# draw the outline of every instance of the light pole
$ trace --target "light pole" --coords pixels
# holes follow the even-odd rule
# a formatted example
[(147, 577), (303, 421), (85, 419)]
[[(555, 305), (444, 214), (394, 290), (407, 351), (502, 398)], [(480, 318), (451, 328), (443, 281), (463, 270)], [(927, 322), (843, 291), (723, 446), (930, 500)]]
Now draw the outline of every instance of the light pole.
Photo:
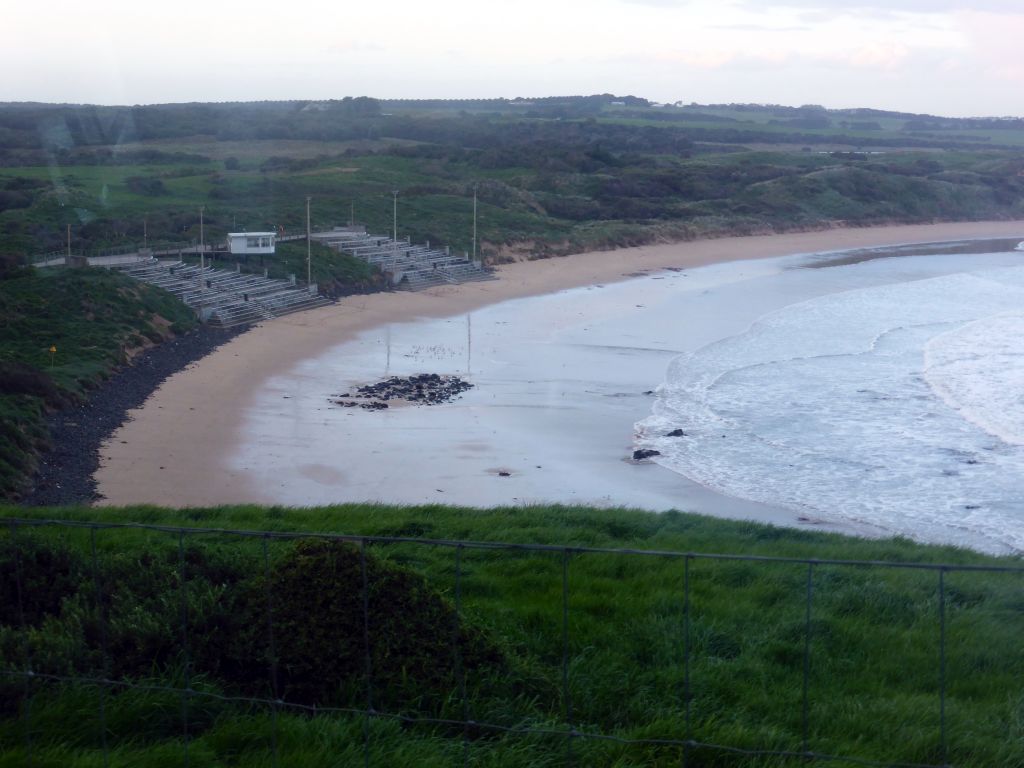
[(398, 245), (397, 234), (397, 202), (398, 190), (392, 190), (393, 198), (393, 258), (397, 256), (397, 249)]
[(200, 282), (200, 303), (203, 304), (205, 297), (205, 266), (204, 225), (204, 212), (205, 206), (200, 206), (199, 212), (200, 214), (200, 255), (201, 259)]
[(476, 261), (477, 247), (477, 188), (474, 184), (473, 209), (473, 223), (472, 246), (472, 257), (473, 261)]
[(306, 223), (307, 245), (307, 289), (310, 290), (312, 285), (311, 278), (311, 236), (310, 213), (311, 196), (306, 196)]
[(397, 202), (398, 190), (392, 190), (393, 198), (393, 239), (397, 244)]

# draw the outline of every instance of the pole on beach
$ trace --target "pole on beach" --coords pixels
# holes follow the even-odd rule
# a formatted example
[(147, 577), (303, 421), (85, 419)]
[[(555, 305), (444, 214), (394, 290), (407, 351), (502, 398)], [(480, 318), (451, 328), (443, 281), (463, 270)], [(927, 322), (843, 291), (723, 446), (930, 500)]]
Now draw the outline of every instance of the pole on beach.
[(473, 221), (472, 244), (472, 260), (475, 261), (477, 252), (477, 188), (474, 184), (473, 205)]
[(71, 250), (71, 241), (70, 222), (67, 225), (67, 261), (70, 266)]
[(310, 213), (311, 196), (306, 196), (306, 216), (307, 262), (307, 289), (309, 289), (312, 284), (311, 277), (311, 236)]
[(144, 250), (148, 249), (148, 211), (144, 215), (143, 225), (144, 223)]
[(471, 314), (467, 314), (466, 318), (467, 320), (467, 353), (466, 372), (468, 376), (471, 372), (471, 353), (472, 345), (471, 322)]

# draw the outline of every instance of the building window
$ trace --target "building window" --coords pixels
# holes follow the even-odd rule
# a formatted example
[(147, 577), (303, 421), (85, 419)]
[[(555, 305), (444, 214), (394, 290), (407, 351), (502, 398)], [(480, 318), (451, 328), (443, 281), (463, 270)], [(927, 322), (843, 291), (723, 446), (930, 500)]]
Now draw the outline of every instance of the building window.
[(256, 237), (247, 237), (246, 240), (246, 248), (255, 248), (259, 247), (260, 243), (260, 239)]

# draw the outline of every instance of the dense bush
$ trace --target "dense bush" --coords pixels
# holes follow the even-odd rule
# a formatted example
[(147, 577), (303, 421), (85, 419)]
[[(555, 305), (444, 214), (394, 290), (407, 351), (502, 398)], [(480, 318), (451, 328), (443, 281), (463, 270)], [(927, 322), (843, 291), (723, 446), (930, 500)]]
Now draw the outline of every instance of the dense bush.
[[(258, 556), (246, 548), (186, 545), (182, 549), (164, 544), (101, 554), (93, 564), (65, 544), (44, 543), (21, 529), (0, 540), (0, 665), (17, 668), (29, 663), (45, 675), (111, 676), (116, 679), (172, 678), (180, 674), (187, 658), (191, 675), (238, 694), (279, 697), (294, 703), (342, 706), (366, 702), (366, 631), (368, 635), (375, 703), (391, 705), (442, 701), (456, 686), (455, 638), (465, 670), (503, 669), (504, 655), (416, 573), (367, 553), (365, 560), (366, 611), (364, 615), (363, 557), (353, 546), (325, 541), (302, 541), (287, 550), (266, 574)], [(271, 632), (276, 655), (277, 687), (272, 684)]]
[(60, 611), (63, 601), (77, 592), (84, 579), (85, 569), (79, 554), (66, 546), (49, 542), (44, 543), (23, 529), (12, 531), (8, 530), (8, 535), (0, 540), (0, 625), (17, 626), (23, 623), (37, 627), (47, 616), (56, 616)]
[[(309, 704), (357, 705), (366, 701), (367, 644), (375, 705), (405, 703), (446, 696), (456, 685), (454, 641), (457, 636), (464, 668), (501, 667), (504, 657), (481, 631), (456, 618), (453, 606), (432, 589), (421, 575), (383, 560), (368, 552), (364, 560), (358, 548), (344, 543), (317, 540), (301, 542), (273, 567), (268, 584), (256, 579), (244, 603), (244, 628), (237, 646), (240, 682), (250, 683), (270, 680), (269, 628), (272, 624), (277, 659), (278, 693), (285, 700)], [(272, 622), (267, 620), (268, 601)]]

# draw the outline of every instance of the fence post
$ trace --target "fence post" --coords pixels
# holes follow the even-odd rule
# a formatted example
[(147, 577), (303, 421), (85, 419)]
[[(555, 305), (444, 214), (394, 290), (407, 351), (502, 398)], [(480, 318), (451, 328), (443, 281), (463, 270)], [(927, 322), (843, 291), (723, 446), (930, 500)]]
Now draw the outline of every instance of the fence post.
[(370, 646), (369, 611), (369, 590), (366, 555), (367, 541), (364, 537), (360, 542), (360, 561), (362, 585), (363, 622), (364, 667), (366, 690), (366, 711), (364, 715), (364, 768), (368, 768), (370, 764), (370, 719), (373, 713), (372, 662)]
[(463, 725), (463, 764), (464, 768), (469, 765), (469, 729), (473, 723), (469, 719), (468, 701), (466, 695), (465, 669), (464, 669), (461, 645), (462, 576), (462, 567), (463, 543), (459, 542), (456, 546), (455, 557), (455, 608), (453, 626), (453, 647), (455, 668), (459, 695), (461, 702), (461, 710)]
[(264, 564), (264, 573), (268, 639), (269, 668), (271, 691), (273, 699), (272, 710), (272, 736), (273, 764), (275, 768), (279, 765), (278, 722), (278, 715), (281, 702), (278, 681), (278, 669), (273, 627), (273, 610), (271, 577), (268, 547), (268, 535), (264, 534), (262, 541), (262, 548)]
[(940, 645), (939, 652), (939, 687), (940, 709), (940, 753), (943, 766), (948, 764), (946, 733), (945, 701), (946, 697), (946, 633), (945, 588), (944, 579), (945, 569), (940, 567), (939, 574), (938, 588)]
[(814, 562), (808, 562), (806, 588), (805, 644), (804, 650), (802, 705), (802, 750), (808, 757), (812, 757), (809, 748), (809, 710), (808, 693), (810, 669), (811, 637), (811, 623), (813, 592), (813, 576)]
[(690, 645), (691, 641), (690, 622), (691, 614), (690, 591), (690, 568), (692, 555), (687, 553), (684, 560), (684, 694), (685, 720), (685, 740), (683, 754), (683, 768), (688, 768), (690, 752), (692, 742), (691, 721), (690, 661), (691, 651)]
[(187, 626), (188, 616), (186, 576), (186, 565), (184, 547), (185, 530), (180, 528), (178, 539), (179, 561), (179, 583), (181, 603), (181, 633), (184, 687), (182, 694), (183, 759), (185, 768), (189, 767), (189, 743), (190, 739), (188, 717), (189, 719), (189, 703), (191, 691), (190, 668), (188, 641), (188, 630)]
[(34, 764), (31, 724), (32, 684), (34, 674), (32, 666), (28, 627), (25, 616), (22, 565), (22, 557), (17, 538), (17, 521), (11, 520), (9, 525), (11, 533), (12, 548), (14, 552), (15, 566), (15, 585), (18, 608), (19, 626), (23, 636), (22, 650), (25, 667), (23, 693), (24, 699), (22, 706), (22, 721), (26, 758), (26, 763), (30, 766)]
[(573, 715), (571, 698), (569, 686), (569, 588), (568, 575), (570, 552), (569, 548), (564, 548), (562, 560), (562, 643), (563, 647), (562, 670), (562, 682), (565, 716), (566, 722), (569, 728), (566, 743), (566, 766), (572, 766), (574, 762), (573, 755), (573, 739), (576, 734), (573, 722)]
[(109, 765), (109, 752), (107, 740), (106, 707), (106, 697), (110, 674), (109, 653), (107, 645), (106, 618), (101, 580), (99, 571), (96, 544), (96, 527), (90, 527), (90, 546), (96, 607), (100, 629), (100, 639), (103, 681), (100, 686), (100, 703), (99, 701), (101, 742), (103, 754), (103, 764), (105, 768)]

